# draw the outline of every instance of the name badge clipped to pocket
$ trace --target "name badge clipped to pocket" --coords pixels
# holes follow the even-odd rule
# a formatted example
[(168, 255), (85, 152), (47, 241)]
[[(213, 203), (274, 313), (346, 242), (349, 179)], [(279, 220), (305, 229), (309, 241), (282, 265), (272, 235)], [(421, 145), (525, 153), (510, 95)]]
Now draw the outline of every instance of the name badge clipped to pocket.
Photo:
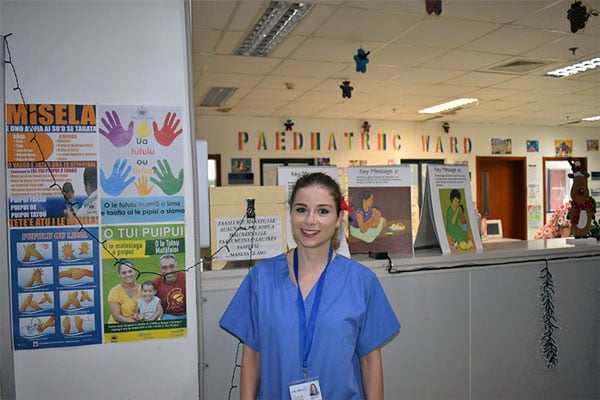
[(321, 393), (320, 383), (318, 379), (308, 379), (310, 380), (299, 382), (301, 383), (291, 384), (289, 387), (290, 396), (291, 400), (323, 400)]

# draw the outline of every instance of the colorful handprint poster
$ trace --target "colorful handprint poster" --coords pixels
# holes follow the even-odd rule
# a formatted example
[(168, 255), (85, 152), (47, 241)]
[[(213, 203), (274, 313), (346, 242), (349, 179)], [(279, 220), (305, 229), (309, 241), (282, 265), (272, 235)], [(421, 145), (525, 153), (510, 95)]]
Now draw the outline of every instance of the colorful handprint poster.
[(9, 206), (9, 224), (11, 228), (76, 225), (94, 225), (98, 223), (99, 211), (96, 206), (96, 200), (98, 145), (98, 136), (96, 128), (96, 105), (55, 104), (6, 104), (7, 169), (7, 187)]
[(135, 224), (103, 226), (101, 235), (105, 239), (102, 257), (102, 277), (104, 320), (104, 343), (110, 343), (181, 337), (187, 335), (186, 281), (187, 270), (185, 262), (185, 227), (183, 223), (169, 223), (167, 224)]
[(11, 277), (13, 312), (13, 332), (15, 349), (29, 349), (75, 346), (101, 343), (102, 339), (101, 331), (100, 296), (99, 247), (96, 239), (98, 232), (97, 227), (82, 229), (52, 227), (54, 228), (10, 229), (11, 249)]
[(150, 223), (184, 221), (184, 205), (183, 186), (184, 180), (183, 137), (182, 107), (148, 106), (98, 106), (98, 127), (101, 157), (99, 161), (100, 194), (101, 202), (101, 220), (103, 224), (130, 223), (142, 221)]

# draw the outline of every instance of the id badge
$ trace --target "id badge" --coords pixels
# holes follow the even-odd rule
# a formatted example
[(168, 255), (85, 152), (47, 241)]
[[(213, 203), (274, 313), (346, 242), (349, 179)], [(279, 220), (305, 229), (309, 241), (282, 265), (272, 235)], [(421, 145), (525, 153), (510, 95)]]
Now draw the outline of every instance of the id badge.
[(291, 400), (322, 400), (321, 390), (318, 378), (313, 378), (302, 382), (290, 384), (289, 387), (290, 396)]

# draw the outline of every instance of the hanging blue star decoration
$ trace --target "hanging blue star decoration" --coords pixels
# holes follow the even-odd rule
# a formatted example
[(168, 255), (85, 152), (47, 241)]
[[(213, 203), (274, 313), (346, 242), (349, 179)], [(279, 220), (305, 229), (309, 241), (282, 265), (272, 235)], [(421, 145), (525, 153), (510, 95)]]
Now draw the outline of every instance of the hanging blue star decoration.
[(356, 55), (354, 55), (354, 60), (356, 64), (356, 72), (359, 72), (366, 73), (366, 66), (369, 62), (368, 56), (370, 53), (370, 51), (365, 52), (365, 50), (361, 48), (359, 48)]
[(351, 98), (352, 94), (353, 87), (351, 86), (350, 85), (350, 81), (346, 80), (342, 82), (342, 85), (340, 85), (341, 91), (342, 89), (342, 94), (343, 98)]

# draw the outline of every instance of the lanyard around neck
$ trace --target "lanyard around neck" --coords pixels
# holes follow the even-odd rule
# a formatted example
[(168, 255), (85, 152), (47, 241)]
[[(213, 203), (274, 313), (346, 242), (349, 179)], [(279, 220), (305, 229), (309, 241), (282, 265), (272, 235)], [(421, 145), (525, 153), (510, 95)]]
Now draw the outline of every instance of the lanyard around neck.
[(298, 251), (296, 247), (294, 251), (294, 270), (297, 286), (297, 302), (299, 325), (299, 332), (300, 344), (303, 357), (303, 365), (304, 379), (306, 379), (308, 364), (308, 357), (312, 344), (318, 310), (320, 304), (326, 272), (333, 255), (333, 251), (330, 247), (329, 251), (327, 263), (318, 280), (313, 304), (308, 325), (307, 324), (303, 297), (301, 292), (299, 279), (298, 276)]

